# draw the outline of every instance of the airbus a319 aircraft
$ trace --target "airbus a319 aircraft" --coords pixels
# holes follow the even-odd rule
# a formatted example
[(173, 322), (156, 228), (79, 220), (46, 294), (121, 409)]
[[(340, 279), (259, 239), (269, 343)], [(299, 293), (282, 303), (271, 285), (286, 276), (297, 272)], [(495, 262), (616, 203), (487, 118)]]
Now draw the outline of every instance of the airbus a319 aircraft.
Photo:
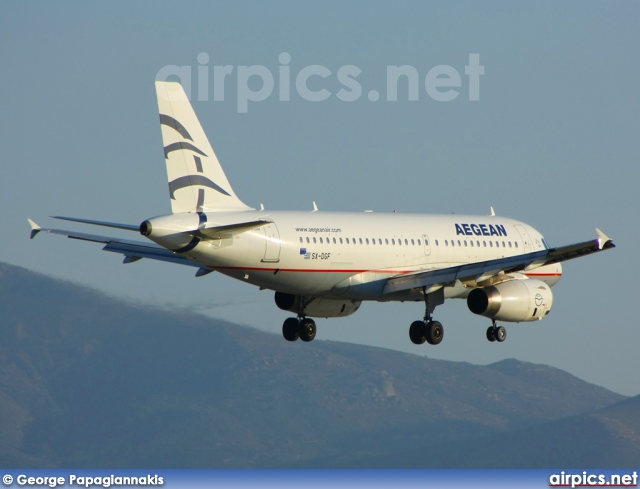
[(196, 278), (215, 271), (261, 288), (275, 291), (275, 302), (279, 308), (294, 313), (282, 325), (284, 339), (310, 341), (317, 335), (314, 319), (347, 316), (357, 311), (363, 301), (422, 301), (425, 305), (425, 318), (413, 322), (408, 329), (412, 343), (440, 344), (444, 332), (442, 324), (432, 318), (435, 308), (449, 298), (466, 299), (469, 310), (492, 320), (485, 334), (489, 341), (505, 341), (507, 331), (496, 322), (523, 322), (539, 320), (549, 314), (553, 304), (552, 286), (561, 278), (563, 261), (612, 248), (615, 244), (597, 228), (597, 239), (552, 249), (536, 229), (520, 221), (494, 215), (454, 215), (318, 212), (315, 203), (313, 212), (268, 211), (247, 206), (234, 193), (180, 83), (157, 81), (156, 86), (172, 214), (151, 218), (137, 225), (55, 216), (59, 219), (138, 232), (150, 241), (129, 240), (57, 229), (45, 229), (30, 220), (32, 238), (41, 231), (104, 244), (103, 250), (124, 254), (124, 264), (145, 258), (196, 267)]

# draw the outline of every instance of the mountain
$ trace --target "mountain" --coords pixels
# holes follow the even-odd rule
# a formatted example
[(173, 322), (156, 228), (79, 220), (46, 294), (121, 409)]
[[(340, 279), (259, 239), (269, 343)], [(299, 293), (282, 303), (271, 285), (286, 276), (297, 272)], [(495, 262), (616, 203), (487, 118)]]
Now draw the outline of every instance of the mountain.
[(118, 300), (84, 287), (57, 280), (10, 265), (0, 263), (0, 465), (7, 467), (266, 467), (317, 466), (322, 459), (340, 467), (340, 462), (414, 450), (420, 454), (431, 447), (466, 446), (470, 443), (547, 426), (550, 421), (602, 411), (625, 398), (554, 368), (510, 360), (487, 366), (437, 360), (384, 349), (324, 341), (288, 343), (279, 336), (193, 314), (168, 311)]
[(640, 455), (640, 395), (590, 413), (571, 417), (501, 434), (476, 438), (433, 446), (414, 447), (410, 450), (377, 454), (353, 454), (348, 457), (331, 457), (305, 462), (304, 466), (319, 468), (325, 467), (338, 468), (524, 468), (547, 468), (560, 467), (564, 469), (598, 468), (607, 469), (626, 469), (637, 466)]

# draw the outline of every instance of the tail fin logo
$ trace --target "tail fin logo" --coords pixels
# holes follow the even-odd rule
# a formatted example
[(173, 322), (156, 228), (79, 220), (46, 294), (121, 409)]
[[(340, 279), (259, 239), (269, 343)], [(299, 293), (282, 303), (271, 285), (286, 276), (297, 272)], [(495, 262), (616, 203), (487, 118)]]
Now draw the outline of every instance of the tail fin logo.
[[(164, 147), (165, 159), (168, 159), (170, 153), (174, 151), (183, 150), (189, 150), (195, 153), (193, 155), (196, 171), (201, 175), (188, 175), (182, 176), (169, 182), (170, 196), (172, 200), (176, 200), (175, 192), (180, 189), (194, 185), (204, 186), (212, 189), (226, 196), (231, 196), (231, 194), (218, 185), (205, 175), (202, 175), (204, 172), (201, 158), (195, 155), (197, 154), (207, 158), (205, 153), (190, 142), (180, 141), (168, 145)], [(165, 114), (160, 114), (160, 123), (175, 130), (182, 138), (193, 142), (193, 139), (184, 125), (174, 118)], [(199, 202), (204, 201), (203, 188), (199, 193)]]

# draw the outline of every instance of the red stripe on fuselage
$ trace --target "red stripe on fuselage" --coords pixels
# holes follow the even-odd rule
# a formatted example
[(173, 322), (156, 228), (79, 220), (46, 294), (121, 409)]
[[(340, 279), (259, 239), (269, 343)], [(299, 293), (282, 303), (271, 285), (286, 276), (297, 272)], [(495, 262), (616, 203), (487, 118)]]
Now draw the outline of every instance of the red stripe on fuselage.
[(417, 270), (370, 270), (364, 269), (360, 270), (356, 269), (299, 269), (277, 268), (247, 267), (231, 267), (227, 266), (217, 267), (212, 266), (208, 267), (218, 270), (228, 270), (251, 271), (258, 271), (273, 272), (277, 270), (281, 273), (283, 272), (300, 273), (366, 273), (364, 272), (375, 273), (402, 274), (408, 274), (417, 272)]

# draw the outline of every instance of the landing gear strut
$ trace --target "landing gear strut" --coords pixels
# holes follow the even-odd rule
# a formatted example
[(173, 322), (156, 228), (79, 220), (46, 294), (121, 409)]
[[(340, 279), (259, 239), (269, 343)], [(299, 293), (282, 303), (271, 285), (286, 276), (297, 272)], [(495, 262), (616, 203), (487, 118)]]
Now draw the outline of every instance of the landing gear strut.
[(444, 303), (444, 294), (443, 289), (427, 294), (423, 288), (425, 304), (425, 318), (421, 321), (415, 321), (410, 325), (409, 334), (411, 341), (415, 344), (423, 344), (425, 341), (430, 344), (437, 345), (442, 341), (444, 333), (443, 327), (441, 323), (432, 319), (432, 314), (436, 306)]
[(494, 318), (492, 326), (488, 328), (486, 333), (487, 339), (491, 342), (497, 341), (501, 342), (505, 341), (506, 337), (506, 330), (503, 326), (498, 326), (496, 321)]

